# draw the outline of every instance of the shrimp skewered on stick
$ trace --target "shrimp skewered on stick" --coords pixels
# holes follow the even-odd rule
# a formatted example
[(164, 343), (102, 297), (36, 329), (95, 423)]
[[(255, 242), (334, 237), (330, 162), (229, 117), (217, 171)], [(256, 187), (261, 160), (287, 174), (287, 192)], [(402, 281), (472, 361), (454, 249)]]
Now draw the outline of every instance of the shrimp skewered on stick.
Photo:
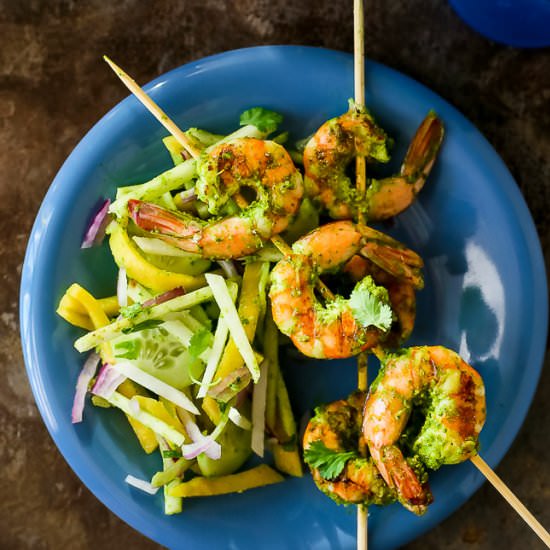
[(279, 261), (272, 270), (270, 296), (274, 321), (282, 332), (290, 337), (297, 348), (307, 356), (322, 359), (344, 358), (354, 356), (383, 342), (394, 321), (392, 310), (397, 312), (396, 321), (401, 317), (401, 326), (408, 327), (411, 323), (407, 317), (414, 314), (414, 309), (407, 303), (391, 299), (397, 298), (399, 293), (388, 294), (387, 290), (377, 285), (371, 275), (367, 275), (358, 282), (348, 301), (339, 295), (322, 305), (316, 298), (314, 286), (321, 273), (337, 270), (357, 254), (363, 255), (394, 278), (397, 284), (417, 289), (422, 287), (423, 281), (421, 274), (422, 261), (418, 255), (390, 237), (365, 226), (360, 226), (348, 221), (339, 221), (322, 226), (295, 242), (292, 248), (292, 254)]
[(441, 346), (409, 348), (383, 357), (381, 370), (372, 385), (364, 408), (363, 433), (374, 461), (388, 485), (396, 489), (401, 503), (410, 510), (416, 511), (429, 503), (432, 497), (404, 457), (398, 443), (415, 405), (421, 407), (425, 413), (425, 420), (411, 445), (416, 456), (431, 469), (437, 469), (443, 464), (457, 464), (477, 454), (479, 434), (484, 424), (486, 414), (484, 385), (480, 375), (454, 352)]
[(272, 237), (284, 231), (298, 210), (303, 194), (302, 178), (285, 149), (275, 142), (249, 138), (243, 138), (219, 145), (199, 158), (198, 169), (199, 179), (195, 187), (196, 196), (208, 205), (210, 213), (217, 214), (233, 195), (237, 194), (245, 187), (251, 188), (256, 194), (256, 200), (237, 214), (207, 222), (183, 213), (179, 214), (150, 203), (132, 200), (128, 204), (129, 212), (136, 225), (147, 231), (154, 231), (157, 237), (189, 252), (200, 253), (204, 258), (225, 259), (244, 257), (257, 251)]
[(345, 400), (340, 400), (317, 408), (314, 416), (309, 422), (304, 433), (303, 442), (305, 462), (310, 465), (314, 481), (319, 489), (338, 503), (369, 504), (385, 505), (397, 501), (397, 492), (386, 483), (372, 460), (360, 456), (357, 451), (361, 435), (362, 413), (365, 397), (365, 392), (355, 392)]

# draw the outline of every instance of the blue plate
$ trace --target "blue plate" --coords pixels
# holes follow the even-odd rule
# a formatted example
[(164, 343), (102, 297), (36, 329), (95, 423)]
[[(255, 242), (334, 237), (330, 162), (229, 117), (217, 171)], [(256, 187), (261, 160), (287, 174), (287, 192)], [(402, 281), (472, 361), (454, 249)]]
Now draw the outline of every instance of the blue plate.
[[(147, 479), (159, 466), (158, 457), (144, 455), (120, 413), (87, 407), (83, 424), (71, 426), (70, 412), (76, 378), (83, 361), (71, 345), (80, 332), (57, 317), (54, 310), (65, 289), (75, 280), (99, 296), (115, 293), (115, 268), (106, 246), (82, 251), (78, 248), (91, 211), (102, 197), (113, 196), (116, 186), (144, 181), (171, 165), (160, 140), (166, 133), (133, 97), (118, 104), (86, 135), (67, 160), (47, 193), (32, 231), (23, 270), (21, 290), (21, 330), (28, 375), (43, 419), (62, 454), (83, 482), (106, 506), (141, 533), (168, 547), (217, 548), (351, 548), (355, 546), (355, 510), (339, 507), (316, 490), (309, 476), (242, 494), (189, 501), (180, 517), (163, 516), (161, 496), (151, 497), (127, 486), (123, 480), (128, 473)], [(396, 142), (391, 170), (396, 169), (417, 126), (430, 109), (436, 109), (446, 125), (446, 139), (432, 175), (416, 203), (397, 220), (390, 232), (419, 252), (426, 261), (426, 288), (418, 295), (418, 319), (411, 344), (441, 344), (456, 349), (482, 373), (487, 387), (488, 419), (481, 436), (482, 455), (492, 467), (504, 456), (525, 417), (540, 373), (547, 328), (546, 280), (540, 247), (530, 214), (508, 170), (482, 135), (453, 107), (418, 83), (386, 67), (369, 61), (367, 67), (367, 104)], [(353, 89), (352, 56), (332, 51), (300, 47), (262, 47), (224, 53), (183, 66), (155, 80), (145, 89), (182, 127), (194, 125), (225, 133), (236, 127), (240, 111), (258, 104), (284, 113), (287, 128), (297, 139), (310, 134), (326, 119), (344, 112)], [(470, 463), (443, 468), (430, 477), (436, 503), (419, 519), (398, 505), (370, 509), (370, 549), (396, 548), (434, 526), (464, 502), (484, 481)], [(286, 373), (297, 416), (318, 403), (340, 398), (353, 389), (356, 377), (353, 361), (292, 364)]]

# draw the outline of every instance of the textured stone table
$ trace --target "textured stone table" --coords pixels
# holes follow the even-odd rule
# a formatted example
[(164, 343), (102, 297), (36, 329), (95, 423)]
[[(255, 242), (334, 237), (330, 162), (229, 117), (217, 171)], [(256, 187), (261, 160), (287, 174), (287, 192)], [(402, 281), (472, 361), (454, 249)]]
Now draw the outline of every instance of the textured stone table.
[[(108, 52), (142, 83), (189, 60), (224, 50), (262, 44), (307, 44), (351, 51), (353, 37), (351, 1), (324, 0), (295, 2), (276, 0), (138, 1), (4, 0), (0, 2), (0, 280), (0, 464), (0, 549), (30, 548), (51, 549), (123, 548), (146, 549), (157, 547), (116, 518), (83, 487), (57, 451), (39, 417), (25, 374), (19, 342), (17, 298), (21, 266), (28, 235), (42, 198), (60, 165), (89, 127), (127, 93), (101, 61), (101, 54)], [(534, 217), (548, 262), (550, 251), (550, 50), (523, 51), (491, 43), (466, 27), (444, 0), (367, 1), (366, 45), (369, 57), (387, 64), (421, 81), (460, 109), (488, 138), (515, 176)], [(484, 486), (464, 507), (430, 533), (408, 546), (409, 550), (449, 548), (458, 549), (543, 548), (541, 543), (490, 486)], [(518, 438), (497, 470), (529, 508), (546, 526), (550, 526), (549, 422), (550, 365), (546, 364), (534, 402)]]

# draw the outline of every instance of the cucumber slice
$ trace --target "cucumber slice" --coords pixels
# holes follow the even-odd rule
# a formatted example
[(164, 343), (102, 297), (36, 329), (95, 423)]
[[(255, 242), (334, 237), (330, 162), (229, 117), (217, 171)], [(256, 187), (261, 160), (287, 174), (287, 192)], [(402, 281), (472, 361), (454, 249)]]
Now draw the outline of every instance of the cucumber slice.
[(182, 345), (181, 341), (162, 327), (156, 327), (143, 330), (116, 338), (112, 342), (115, 358), (128, 362), (147, 373), (180, 390), (192, 384), (192, 379), (200, 379), (205, 367), (203, 361), (190, 355), (186, 348)]
[(202, 258), (178, 256), (163, 256), (143, 253), (143, 255), (149, 263), (160, 269), (167, 271), (195, 276), (203, 273), (210, 267), (211, 262)]

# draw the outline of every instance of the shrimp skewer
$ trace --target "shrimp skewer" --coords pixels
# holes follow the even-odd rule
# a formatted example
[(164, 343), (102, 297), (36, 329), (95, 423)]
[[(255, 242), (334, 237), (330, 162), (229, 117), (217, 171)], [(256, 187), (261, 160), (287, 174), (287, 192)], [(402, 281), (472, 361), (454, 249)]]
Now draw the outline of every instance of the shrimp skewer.
[[(393, 277), (397, 283), (419, 289), (423, 284), (421, 273), (422, 261), (420, 257), (397, 241), (375, 230), (346, 221), (339, 221), (322, 226), (295, 242), (290, 255), (279, 261), (272, 270), (270, 295), (274, 320), (280, 330), (291, 338), (296, 347), (307, 356), (318, 358), (343, 358), (355, 355), (384, 341), (389, 326), (383, 327), (366, 322), (361, 317), (364, 304), (361, 300), (356, 305), (354, 296), (369, 294), (376, 295), (387, 307), (391, 304), (403, 326), (409, 326), (410, 322), (403, 321), (415, 311), (407, 303), (404, 310), (397, 301), (392, 301), (398, 294), (388, 295), (385, 289), (376, 286), (372, 276), (366, 276), (357, 284), (349, 301), (338, 295), (323, 306), (316, 298), (314, 287), (321, 273), (337, 270), (358, 253), (368, 258), (373, 264)], [(390, 311), (388, 325), (393, 324)]]
[(129, 215), (141, 229), (155, 232), (157, 237), (189, 252), (200, 253), (204, 258), (219, 259), (239, 258), (253, 253), (263, 246), (265, 242), (285, 229), (299, 208), (303, 193), (302, 178), (285, 149), (276, 143), (252, 138), (241, 138), (217, 146), (209, 152), (202, 155), (198, 162), (199, 179), (195, 187), (196, 196), (207, 204), (211, 214), (218, 215), (225, 204), (245, 187), (251, 188), (256, 194), (256, 199), (237, 214), (206, 222), (192, 216), (173, 212), (152, 204), (133, 200), (128, 202)]
[(456, 353), (441, 346), (409, 348), (383, 358), (380, 372), (372, 385), (364, 407), (363, 434), (373, 459), (386, 483), (397, 490), (399, 500), (407, 508), (417, 513), (423, 510), (432, 499), (427, 487), (404, 457), (397, 443), (410, 417), (413, 406), (421, 403), (426, 416), (419, 433), (413, 438), (411, 448), (416, 457), (431, 469), (436, 469), (445, 464), (457, 464), (476, 455), (478, 447), (478, 437), (486, 418), (485, 389), (481, 376)]
[(307, 194), (317, 199), (333, 219), (355, 219), (364, 215), (370, 221), (382, 220), (399, 214), (409, 206), (423, 187), (434, 163), (442, 141), (444, 132), (442, 122), (432, 111), (428, 114), (415, 133), (398, 174), (381, 180), (369, 179), (365, 195), (354, 188), (346, 172), (347, 165), (355, 155), (362, 156), (367, 160), (385, 162), (389, 160), (386, 135), (363, 106), (355, 105), (346, 113), (324, 123), (307, 144), (304, 151), (305, 185)]
[[(340, 400), (316, 408), (314, 417), (309, 421), (303, 436), (303, 444), (305, 460), (310, 466), (314, 482), (321, 491), (338, 503), (351, 504), (388, 504), (396, 501), (397, 492), (386, 484), (372, 460), (361, 457), (357, 452), (360, 437), (362, 416), (361, 411), (365, 397), (364, 392), (355, 392), (345, 400)], [(322, 444), (321, 449), (333, 453), (343, 453), (345, 462), (340, 473), (332, 475), (322, 469), (322, 460), (314, 456), (316, 445)]]

